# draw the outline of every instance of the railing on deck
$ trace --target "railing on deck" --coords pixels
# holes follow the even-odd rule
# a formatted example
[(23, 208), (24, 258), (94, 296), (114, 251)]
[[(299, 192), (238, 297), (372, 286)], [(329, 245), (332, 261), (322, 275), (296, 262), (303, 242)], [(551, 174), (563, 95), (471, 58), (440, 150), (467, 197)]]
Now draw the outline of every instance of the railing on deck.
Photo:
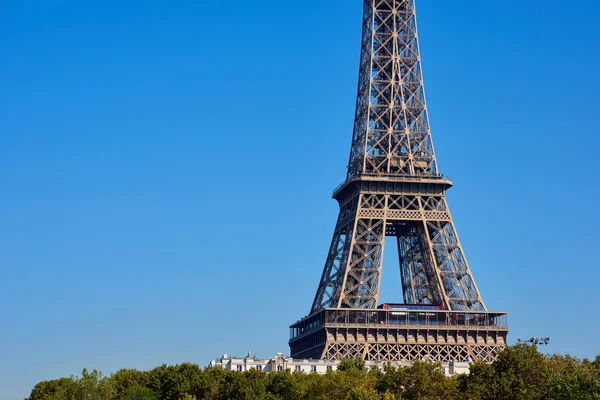
[(297, 322), (290, 327), (290, 338), (293, 339), (318, 328), (324, 325), (336, 327), (353, 326), (375, 327), (390, 326), (396, 327), (400, 325), (409, 326), (449, 326), (472, 327), (507, 328), (507, 316), (505, 312), (456, 311), (426, 310), (408, 310), (392, 309), (388, 310), (368, 309), (327, 309), (305, 318)]
[(434, 175), (417, 175), (395, 174), (381, 174), (365, 173), (361, 173), (347, 178), (345, 181), (340, 184), (334, 189), (333, 194), (339, 191), (343, 186), (352, 181), (369, 180), (403, 181), (414, 182), (419, 182), (435, 180), (445, 180), (451, 182), (451, 177), (440, 174)]

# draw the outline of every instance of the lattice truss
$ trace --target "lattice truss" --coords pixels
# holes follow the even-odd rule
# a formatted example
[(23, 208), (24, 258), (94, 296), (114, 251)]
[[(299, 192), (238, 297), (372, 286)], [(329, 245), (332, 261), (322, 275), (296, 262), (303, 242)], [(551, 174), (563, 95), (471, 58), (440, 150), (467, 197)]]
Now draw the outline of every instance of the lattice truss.
[(349, 358), (361, 358), (368, 361), (421, 361), (444, 362), (454, 361), (463, 362), (476, 360), (490, 363), (496, 360), (497, 353), (505, 348), (505, 345), (494, 345), (496, 346), (482, 345), (416, 344), (395, 344), (383, 343), (379, 344), (359, 343), (331, 343), (327, 345), (323, 359), (330, 360), (341, 360)]
[(321, 281), (310, 313), (326, 308), (375, 308), (378, 302), (385, 236), (395, 236), (397, 241), (404, 301), (409, 304), (444, 304), (448, 310), (486, 310), (469, 268), (460, 243), (444, 196), (429, 196), (404, 194), (360, 193), (352, 200), (342, 206)]
[[(325, 308), (376, 308), (378, 301), (385, 236), (396, 236), (399, 251), (402, 285), (405, 302), (412, 304), (444, 304), (448, 310), (486, 310), (473, 278), (456, 232), (445, 198), (445, 190), (439, 190), (436, 195), (424, 195), (429, 189), (413, 187), (413, 191), (357, 191), (347, 199), (340, 199), (340, 212), (326, 263), (311, 311), (315, 312)], [(421, 70), (414, 0), (365, 0), (357, 108), (347, 182), (365, 178), (381, 180), (392, 179), (419, 182), (441, 178), (437, 168), (429, 126)]]
[(433, 145), (430, 132), (423, 83), (417, 31), (416, 16), (413, 0), (365, 0), (358, 92), (352, 145), (348, 173), (348, 177), (366, 174), (378, 175), (383, 174), (429, 176), (438, 174)]

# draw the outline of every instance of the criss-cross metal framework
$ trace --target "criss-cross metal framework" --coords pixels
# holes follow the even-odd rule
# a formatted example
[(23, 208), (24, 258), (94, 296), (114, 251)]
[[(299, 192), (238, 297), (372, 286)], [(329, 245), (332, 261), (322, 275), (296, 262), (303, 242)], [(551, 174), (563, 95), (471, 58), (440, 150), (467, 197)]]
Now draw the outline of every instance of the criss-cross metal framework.
[(457, 235), (445, 195), (453, 183), (439, 174), (430, 130), (421, 67), (414, 0), (365, 0), (358, 92), (353, 137), (346, 181), (333, 193), (340, 206), (340, 212), (325, 266), (310, 314), (329, 308), (373, 309), (378, 305), (385, 237), (395, 237), (399, 251), (399, 261), (404, 302), (411, 304), (441, 304), (448, 310), (486, 311)]
[[(320, 283), (309, 315), (290, 326), (291, 357), (335, 360), (358, 357), (368, 360), (391, 361), (413, 361), (426, 359), (439, 362), (479, 360), (490, 363), (505, 346), (508, 332), (505, 312), (488, 312), (476, 285), (457, 234), (446, 200), (446, 192), (453, 183), (439, 173), (429, 125), (421, 67), (414, 0), (364, 0), (363, 29), (357, 102), (351, 149), (346, 180), (333, 193), (341, 208)], [(405, 304), (444, 306), (440, 307), (401, 307), (378, 310), (385, 240), (394, 236), (398, 249), (402, 291)]]

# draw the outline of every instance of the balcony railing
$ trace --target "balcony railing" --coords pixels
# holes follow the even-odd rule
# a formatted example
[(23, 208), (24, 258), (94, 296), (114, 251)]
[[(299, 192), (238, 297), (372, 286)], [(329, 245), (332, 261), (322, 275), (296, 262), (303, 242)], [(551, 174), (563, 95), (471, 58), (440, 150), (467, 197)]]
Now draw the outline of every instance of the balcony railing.
[(293, 339), (315, 330), (325, 325), (332, 327), (369, 327), (373, 328), (384, 327), (414, 326), (435, 327), (473, 327), (507, 329), (507, 314), (503, 312), (457, 311), (425, 310), (410, 310), (392, 309), (388, 310), (370, 309), (327, 309), (305, 318), (297, 322), (290, 327), (290, 338)]
[(339, 191), (342, 187), (348, 183), (355, 181), (366, 180), (383, 180), (390, 181), (425, 182), (423, 181), (440, 180), (451, 181), (451, 177), (440, 174), (434, 175), (417, 175), (395, 174), (381, 174), (365, 173), (361, 173), (356, 175), (348, 177), (345, 181), (340, 184), (334, 189), (333, 194)]

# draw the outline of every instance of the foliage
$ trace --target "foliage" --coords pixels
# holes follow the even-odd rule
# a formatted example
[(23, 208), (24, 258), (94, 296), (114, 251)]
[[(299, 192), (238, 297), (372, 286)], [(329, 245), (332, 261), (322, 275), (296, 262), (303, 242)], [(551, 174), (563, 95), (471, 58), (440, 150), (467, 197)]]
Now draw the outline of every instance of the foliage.
[(343, 360), (336, 371), (329, 371), (324, 375), (285, 371), (268, 374), (255, 370), (242, 373), (215, 368), (202, 368), (195, 364), (188, 363), (172, 366), (163, 365), (146, 372), (125, 368), (107, 377), (95, 370), (90, 373), (84, 369), (81, 376), (40, 382), (33, 389), (28, 400), (329, 400), (533, 400), (600, 400), (600, 355), (592, 361), (561, 355), (545, 356), (532, 346), (516, 345), (500, 353), (493, 364), (473, 363), (469, 375), (448, 378), (443, 375), (439, 364), (418, 361), (408, 367), (396, 368), (388, 364), (382, 370), (367, 368), (363, 360)]
[(423, 362), (415, 362), (412, 366), (404, 368), (395, 368), (388, 365), (378, 382), (378, 389), (379, 393), (387, 393), (392, 395), (399, 399), (417, 399), (421, 400), (446, 399), (451, 400), (465, 398), (460, 396), (456, 380), (447, 378), (443, 375), (439, 364)]
[(30, 395), (29, 400), (53, 400), (57, 399), (60, 394), (71, 390), (70, 388), (74, 383), (72, 378), (60, 378), (60, 379), (49, 381), (43, 381), (37, 384), (33, 389)]
[(160, 400), (158, 394), (151, 389), (146, 387), (138, 386), (133, 386), (125, 389), (121, 398), (121, 399), (126, 400)]

